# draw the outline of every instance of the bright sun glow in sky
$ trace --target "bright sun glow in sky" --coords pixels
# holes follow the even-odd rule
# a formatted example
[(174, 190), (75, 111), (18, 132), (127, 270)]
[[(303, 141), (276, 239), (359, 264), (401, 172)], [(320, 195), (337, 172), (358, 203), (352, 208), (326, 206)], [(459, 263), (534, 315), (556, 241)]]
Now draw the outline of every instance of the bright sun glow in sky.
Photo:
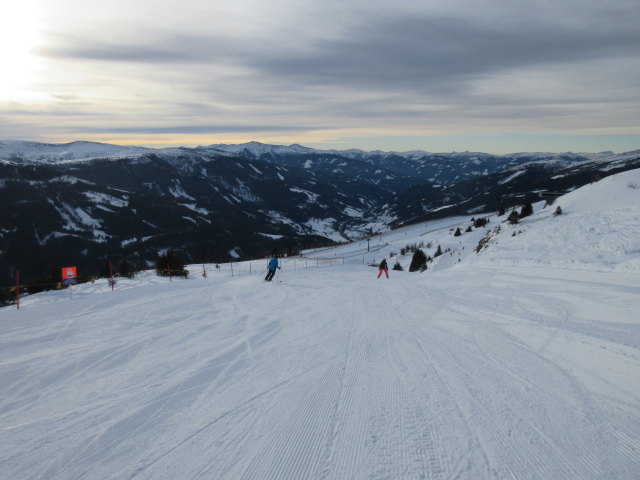
[(17, 2), (4, 2), (0, 10), (0, 63), (3, 67), (0, 76), (0, 100), (9, 101), (18, 101), (31, 99), (32, 95), (29, 90), (30, 84), (35, 81), (40, 61), (34, 50), (42, 43), (39, 21), (39, 11), (35, 7), (34, 2), (22, 0)]
[(474, 150), (500, 154), (521, 151), (627, 151), (640, 148), (640, 6), (637, 0), (537, 0), (517, 5), (511, 0), (404, 0), (390, 4), (385, 0), (236, 0), (6, 0), (0, 8), (0, 137), (55, 142), (89, 140), (149, 146), (189, 145), (254, 141), (273, 143), (298, 143), (313, 147), (443, 151)]

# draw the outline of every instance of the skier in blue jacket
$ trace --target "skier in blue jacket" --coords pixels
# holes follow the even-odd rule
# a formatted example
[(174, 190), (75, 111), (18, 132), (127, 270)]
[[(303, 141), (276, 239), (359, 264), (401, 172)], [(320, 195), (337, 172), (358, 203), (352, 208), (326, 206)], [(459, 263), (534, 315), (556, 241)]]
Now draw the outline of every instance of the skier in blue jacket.
[(276, 269), (280, 269), (278, 261), (278, 260), (275, 256), (269, 261), (268, 266), (268, 272), (265, 278), (266, 281), (271, 281), (273, 277), (275, 274)]

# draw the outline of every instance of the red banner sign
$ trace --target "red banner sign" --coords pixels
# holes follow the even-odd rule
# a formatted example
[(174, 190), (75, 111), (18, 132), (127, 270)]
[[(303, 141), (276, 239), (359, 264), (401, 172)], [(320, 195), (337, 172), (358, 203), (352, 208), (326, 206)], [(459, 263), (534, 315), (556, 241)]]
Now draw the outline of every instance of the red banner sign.
[(62, 282), (63, 286), (73, 285), (77, 284), (77, 269), (74, 265), (74, 267), (66, 267), (62, 268)]

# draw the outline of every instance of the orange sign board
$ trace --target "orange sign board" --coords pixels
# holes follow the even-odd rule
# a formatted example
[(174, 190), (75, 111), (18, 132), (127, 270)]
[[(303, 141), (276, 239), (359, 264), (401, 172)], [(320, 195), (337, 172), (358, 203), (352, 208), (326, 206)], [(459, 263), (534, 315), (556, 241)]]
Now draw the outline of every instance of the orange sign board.
[(63, 267), (62, 270), (62, 282), (64, 286), (68, 285), (72, 285), (77, 283), (77, 267)]
[(77, 278), (77, 268), (75, 267), (64, 267), (66, 268), (62, 268), (62, 279), (65, 280), (71, 278)]

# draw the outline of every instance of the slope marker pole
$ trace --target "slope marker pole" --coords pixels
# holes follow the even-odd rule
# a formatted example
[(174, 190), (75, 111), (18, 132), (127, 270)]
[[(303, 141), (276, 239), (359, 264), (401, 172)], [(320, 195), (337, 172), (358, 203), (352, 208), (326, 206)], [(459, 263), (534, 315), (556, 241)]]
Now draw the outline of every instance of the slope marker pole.
[(19, 301), (20, 297), (20, 292), (19, 288), (20, 284), (20, 272), (18, 269), (16, 272), (16, 301), (18, 311), (20, 307)]

